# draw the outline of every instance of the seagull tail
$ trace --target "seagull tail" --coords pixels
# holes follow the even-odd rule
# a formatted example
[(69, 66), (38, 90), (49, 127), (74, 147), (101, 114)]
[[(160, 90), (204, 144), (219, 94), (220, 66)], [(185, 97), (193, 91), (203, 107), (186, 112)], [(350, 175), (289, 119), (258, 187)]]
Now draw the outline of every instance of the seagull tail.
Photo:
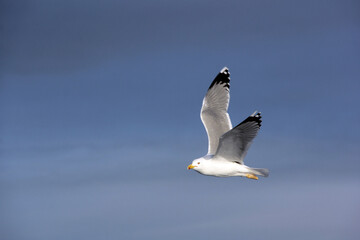
[(269, 175), (269, 170), (264, 168), (250, 168), (251, 172), (252, 173), (256, 175), (262, 176), (264, 177), (268, 177)]

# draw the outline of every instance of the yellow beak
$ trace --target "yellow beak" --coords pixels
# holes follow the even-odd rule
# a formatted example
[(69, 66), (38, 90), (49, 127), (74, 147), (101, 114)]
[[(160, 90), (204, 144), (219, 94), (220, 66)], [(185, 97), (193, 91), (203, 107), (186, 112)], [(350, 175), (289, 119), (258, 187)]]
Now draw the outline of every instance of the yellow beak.
[(189, 170), (195, 167), (195, 166), (191, 164), (189, 165), (188, 165), (187, 169)]

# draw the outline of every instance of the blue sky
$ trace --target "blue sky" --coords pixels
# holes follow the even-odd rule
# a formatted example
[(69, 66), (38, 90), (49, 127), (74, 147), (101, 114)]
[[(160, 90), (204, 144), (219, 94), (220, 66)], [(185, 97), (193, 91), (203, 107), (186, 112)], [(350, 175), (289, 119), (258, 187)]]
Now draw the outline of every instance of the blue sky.
[[(78, 239), (250, 239), (356, 239), (360, 233), (357, 224), (360, 220), (359, 132), (360, 111), (358, 106), (360, 85), (360, 4), (356, 1), (131, 1), (1, 1), (0, 108), (0, 192), (0, 233), (7, 240)], [(207, 137), (199, 117), (202, 98), (215, 75), (224, 66), (229, 67), (231, 74), (231, 100), (229, 110), (234, 126), (255, 110), (263, 112), (263, 126), (245, 160), (249, 166), (270, 168), (270, 177), (256, 181), (240, 178), (221, 178), (205, 177), (185, 168), (192, 160), (205, 154), (207, 150)]]

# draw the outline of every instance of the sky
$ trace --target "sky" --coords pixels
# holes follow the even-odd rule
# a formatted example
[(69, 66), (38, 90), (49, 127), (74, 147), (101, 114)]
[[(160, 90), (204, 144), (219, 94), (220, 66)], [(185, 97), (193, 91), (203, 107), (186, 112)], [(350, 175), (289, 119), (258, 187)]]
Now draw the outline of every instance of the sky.
[[(194, 0), (175, 1), (55, 0), (14, 1), (2, 0), (0, 7), (0, 234), (4, 240), (123, 239), (228, 239), (267, 240), (278, 239), (357, 239), (359, 235), (360, 205), (359, 145), (360, 99), (360, 1), (288, 1), (216, 1)], [(263, 125), (245, 159), (246, 165), (270, 169), (270, 177), (258, 179), (207, 177), (186, 169), (187, 164), (207, 153), (207, 137), (199, 116), (202, 100), (212, 80), (225, 65), (231, 70), (231, 98), (229, 112), (234, 126), (256, 110), (263, 112)]]

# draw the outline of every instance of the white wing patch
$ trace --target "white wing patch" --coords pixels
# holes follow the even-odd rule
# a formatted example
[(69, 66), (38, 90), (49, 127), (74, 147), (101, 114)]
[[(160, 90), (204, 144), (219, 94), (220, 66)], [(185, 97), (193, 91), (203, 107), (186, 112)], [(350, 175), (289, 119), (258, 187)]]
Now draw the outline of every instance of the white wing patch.
[(225, 133), (229, 131), (232, 127), (230, 118), (227, 112), (229, 104), (230, 98), (229, 90), (230, 86), (230, 74), (227, 68), (225, 66), (215, 78), (211, 84), (209, 88), (207, 93), (204, 98), (200, 116), (208, 135), (208, 155), (213, 155), (215, 154), (219, 144), (219, 138)]

